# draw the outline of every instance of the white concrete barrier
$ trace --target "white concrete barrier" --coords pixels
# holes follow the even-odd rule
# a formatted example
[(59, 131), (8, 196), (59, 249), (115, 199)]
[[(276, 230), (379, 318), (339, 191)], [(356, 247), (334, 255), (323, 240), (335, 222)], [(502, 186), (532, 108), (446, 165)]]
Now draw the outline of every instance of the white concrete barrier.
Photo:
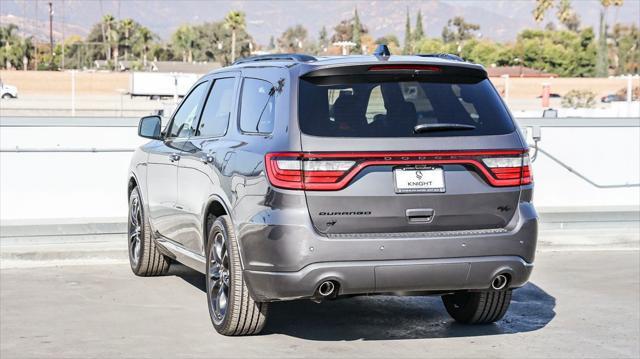
[[(133, 149), (146, 141), (137, 137), (133, 119), (126, 127), (21, 127), (7, 126), (7, 119), (3, 119), (4, 123), (0, 129), (0, 220), (3, 225), (26, 223), (66, 223), (73, 220), (81, 220), (86, 222), (112, 220), (116, 222), (123, 221), (127, 214), (126, 183), (130, 152), (12, 152), (16, 149), (88, 149)], [(599, 185), (636, 184), (640, 182), (640, 127), (548, 127), (542, 122), (540, 147)], [(535, 186), (535, 204), (543, 211), (596, 211), (640, 211), (640, 187), (597, 188), (539, 152), (533, 167)], [(525, 126), (536, 123), (528, 119)], [(563, 119), (557, 119), (556, 125), (562, 123)]]

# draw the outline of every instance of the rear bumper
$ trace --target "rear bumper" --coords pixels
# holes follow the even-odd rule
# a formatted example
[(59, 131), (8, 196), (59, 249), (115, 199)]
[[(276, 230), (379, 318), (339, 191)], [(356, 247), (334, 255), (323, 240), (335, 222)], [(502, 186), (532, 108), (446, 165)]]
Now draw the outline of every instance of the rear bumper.
[(499, 274), (507, 274), (510, 279), (509, 286), (513, 288), (525, 285), (534, 266), (519, 257), (509, 256), (484, 257), (391, 261), (333, 262), (312, 264), (297, 272), (267, 272), (245, 270), (244, 276), (255, 300), (262, 301), (284, 300), (310, 297), (314, 295), (320, 283), (326, 280), (339, 282), (339, 295), (360, 294), (368, 294), (399, 291), (452, 291), (478, 289), (489, 289), (492, 279)]
[(527, 202), (521, 202), (512, 220), (505, 229), (430, 233), (378, 234), (363, 234), (326, 237), (319, 234), (311, 225), (307, 209), (270, 211), (238, 225), (237, 230), (245, 280), (253, 297), (261, 301), (281, 300), (312, 297), (320, 283), (325, 280), (336, 280), (339, 284), (339, 294), (361, 294), (397, 291), (447, 291), (481, 289), (488, 289), (494, 276), (503, 273), (509, 275), (511, 288), (524, 286), (532, 271), (537, 239), (537, 215), (533, 206)]

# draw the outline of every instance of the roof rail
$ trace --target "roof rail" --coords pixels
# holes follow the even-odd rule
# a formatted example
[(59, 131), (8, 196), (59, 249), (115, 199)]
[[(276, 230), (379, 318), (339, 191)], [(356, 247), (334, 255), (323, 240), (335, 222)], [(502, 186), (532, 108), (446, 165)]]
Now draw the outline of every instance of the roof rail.
[(297, 62), (310, 62), (318, 60), (316, 57), (304, 54), (298, 54), (295, 53), (291, 54), (269, 54), (249, 57), (238, 59), (231, 65), (235, 65), (244, 63), (266, 61), (270, 61), (287, 60)]
[(417, 54), (417, 56), (424, 57), (433, 57), (440, 58), (448, 60), (455, 61), (465, 62), (465, 60), (459, 56), (453, 54), (445, 53), (429, 53), (427, 54)]

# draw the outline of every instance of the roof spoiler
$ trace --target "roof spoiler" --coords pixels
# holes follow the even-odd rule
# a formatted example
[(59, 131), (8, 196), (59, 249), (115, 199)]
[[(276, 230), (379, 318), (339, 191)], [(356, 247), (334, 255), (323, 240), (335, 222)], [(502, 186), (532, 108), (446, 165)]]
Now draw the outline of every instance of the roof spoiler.
[(306, 78), (312, 78), (334, 76), (395, 76), (399, 75), (416, 76), (434, 76), (445, 77), (458, 76), (478, 78), (487, 78), (488, 74), (482, 66), (465, 62), (448, 63), (424, 62), (415, 61), (417, 62), (389, 62), (381, 63), (349, 64), (316, 68), (300, 76)]
[(239, 59), (235, 61), (232, 65), (255, 62), (268, 61), (282, 61), (305, 62), (312, 62), (317, 60), (317, 58), (313, 56), (304, 54), (295, 54), (270, 54), (255, 56), (248, 57)]

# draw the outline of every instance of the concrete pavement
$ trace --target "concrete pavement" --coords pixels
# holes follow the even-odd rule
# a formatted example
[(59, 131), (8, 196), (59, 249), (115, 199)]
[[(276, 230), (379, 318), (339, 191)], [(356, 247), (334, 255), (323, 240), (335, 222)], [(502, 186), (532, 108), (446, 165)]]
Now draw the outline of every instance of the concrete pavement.
[(511, 307), (506, 317), (496, 325), (464, 326), (455, 323), (448, 317), (438, 297), (360, 297), (317, 304), (307, 301), (277, 303), (272, 306), (271, 315), (263, 336), (231, 338), (218, 335), (211, 326), (206, 307), (203, 276), (182, 266), (174, 266), (168, 276), (153, 278), (140, 278), (132, 275), (126, 263), (5, 269), (0, 272), (1, 321), (0, 326), (1, 358), (186, 357), (273, 357), (360, 357), (375, 358), (423, 357), (620, 357), (636, 358), (640, 356), (640, 252), (636, 250), (606, 251), (548, 251), (539, 252), (531, 283), (515, 292)]

